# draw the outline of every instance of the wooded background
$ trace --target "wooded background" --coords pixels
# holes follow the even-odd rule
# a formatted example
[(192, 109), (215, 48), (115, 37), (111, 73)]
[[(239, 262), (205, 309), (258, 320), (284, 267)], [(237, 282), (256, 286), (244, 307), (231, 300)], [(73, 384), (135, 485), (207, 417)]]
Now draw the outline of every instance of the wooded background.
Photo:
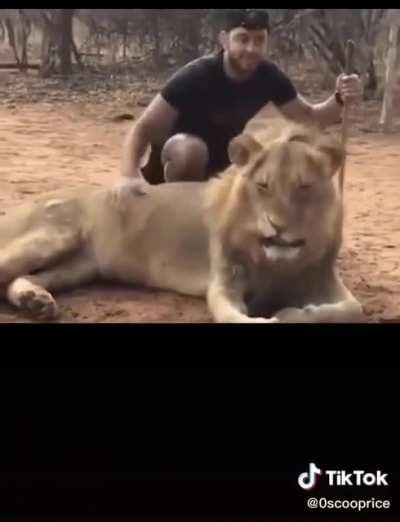
[[(173, 70), (190, 60), (215, 49), (223, 10), (207, 9), (5, 9), (0, 11), (0, 68), (17, 68), (22, 72), (35, 68), (43, 78), (57, 74), (68, 77), (78, 70), (108, 70), (115, 74), (128, 70), (155, 73)], [(270, 56), (289, 75), (307, 75), (310, 70), (318, 77), (318, 87), (323, 89), (332, 84), (336, 76), (343, 71), (347, 39), (352, 39), (356, 42), (355, 66), (364, 83), (366, 100), (375, 99), (382, 103), (381, 122), (385, 129), (390, 127), (393, 99), (397, 84), (400, 9), (268, 9), (271, 21)]]

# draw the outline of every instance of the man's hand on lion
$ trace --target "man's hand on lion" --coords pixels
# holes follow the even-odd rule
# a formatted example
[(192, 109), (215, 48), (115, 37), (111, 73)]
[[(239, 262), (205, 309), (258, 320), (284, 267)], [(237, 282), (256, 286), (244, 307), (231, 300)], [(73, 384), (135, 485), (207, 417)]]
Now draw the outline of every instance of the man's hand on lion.
[(144, 178), (140, 175), (132, 177), (124, 177), (116, 183), (112, 189), (111, 194), (114, 204), (119, 208), (120, 208), (122, 211), (129, 202), (129, 198), (133, 195), (140, 196), (145, 196), (148, 192), (148, 184)]
[(354, 105), (361, 102), (363, 94), (363, 89), (362, 82), (360, 78), (357, 74), (348, 75), (342, 74), (338, 76), (336, 83), (336, 90), (344, 102), (349, 104)]

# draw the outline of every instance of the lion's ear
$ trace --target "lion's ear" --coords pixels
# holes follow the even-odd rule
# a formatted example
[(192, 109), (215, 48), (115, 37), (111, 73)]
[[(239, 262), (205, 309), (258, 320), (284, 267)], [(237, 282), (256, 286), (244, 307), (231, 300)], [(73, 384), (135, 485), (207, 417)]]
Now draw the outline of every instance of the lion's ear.
[(332, 175), (335, 174), (342, 165), (345, 157), (345, 152), (344, 148), (338, 139), (330, 137), (322, 139), (318, 145), (318, 150), (329, 157), (332, 167)]
[(262, 150), (262, 145), (251, 136), (247, 134), (242, 134), (232, 139), (228, 147), (228, 155), (231, 162), (232, 163), (238, 166), (242, 166), (247, 164), (251, 156)]

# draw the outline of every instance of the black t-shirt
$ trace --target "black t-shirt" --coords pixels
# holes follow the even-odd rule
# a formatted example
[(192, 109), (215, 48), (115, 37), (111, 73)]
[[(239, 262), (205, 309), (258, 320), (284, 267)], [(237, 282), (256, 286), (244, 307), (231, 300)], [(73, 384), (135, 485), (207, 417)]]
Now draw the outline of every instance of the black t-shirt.
[(248, 122), (258, 111), (268, 103), (272, 102), (278, 106), (293, 100), (297, 95), (297, 91), (288, 77), (274, 64), (266, 60), (262, 62), (250, 80), (243, 82), (235, 82), (224, 73), (223, 66), (223, 52), (216, 54), (199, 58), (191, 62), (175, 73), (162, 90), (161, 94), (166, 101), (179, 111), (179, 118), (173, 133), (181, 132), (188, 133), (201, 137), (208, 145), (210, 156), (210, 170), (224, 168), (228, 165), (227, 148), (231, 139), (241, 133)]

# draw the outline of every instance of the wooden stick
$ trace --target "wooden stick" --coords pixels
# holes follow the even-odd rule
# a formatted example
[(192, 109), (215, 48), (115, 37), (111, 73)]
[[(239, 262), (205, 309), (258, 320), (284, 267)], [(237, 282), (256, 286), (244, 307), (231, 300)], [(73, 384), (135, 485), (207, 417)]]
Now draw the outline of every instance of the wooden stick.
[[(348, 75), (352, 73), (354, 69), (354, 56), (355, 44), (352, 40), (348, 40), (346, 47), (346, 53), (345, 74)], [(349, 112), (348, 103), (345, 99), (344, 104), (343, 114), (342, 131), (342, 145), (345, 151), (348, 138), (349, 116)], [(343, 198), (344, 186), (345, 173), (346, 161), (346, 152), (345, 154), (343, 162), (339, 175), (339, 186), (340, 192)]]

